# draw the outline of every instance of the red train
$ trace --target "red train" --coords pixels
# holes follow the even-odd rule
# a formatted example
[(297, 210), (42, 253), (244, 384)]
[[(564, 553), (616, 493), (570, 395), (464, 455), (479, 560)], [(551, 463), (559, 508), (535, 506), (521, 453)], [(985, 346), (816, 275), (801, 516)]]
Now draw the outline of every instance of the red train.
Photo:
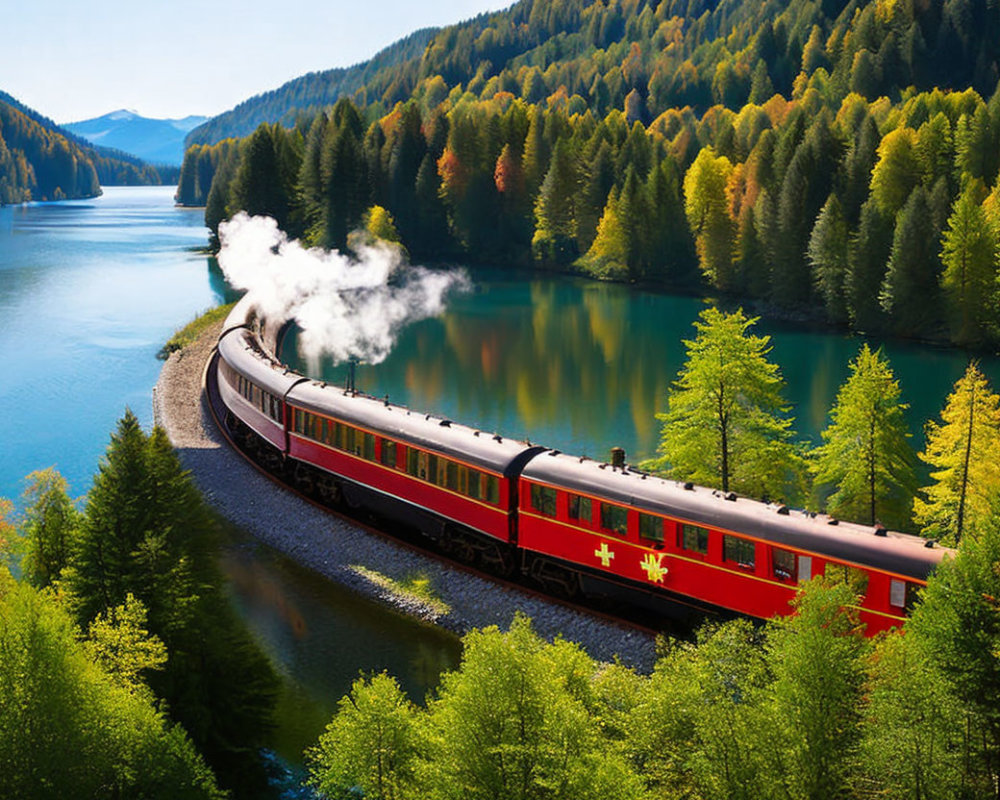
[(262, 330), (247, 300), (234, 307), (220, 338), (209, 382), (226, 410), (226, 421), (243, 445), (308, 491), (324, 499), (368, 508), (387, 518), (415, 526), (449, 553), (502, 574), (522, 573), (561, 593), (612, 594), (678, 616), (724, 613), (764, 618), (789, 612), (798, 582), (820, 574), (846, 581), (857, 591), (859, 613), (870, 635), (901, 623), (916, 591), (948, 551), (919, 537), (853, 524), (648, 475), (621, 464), (602, 463), (473, 429), (444, 419), (311, 380), (288, 370), (273, 357), (273, 334)]

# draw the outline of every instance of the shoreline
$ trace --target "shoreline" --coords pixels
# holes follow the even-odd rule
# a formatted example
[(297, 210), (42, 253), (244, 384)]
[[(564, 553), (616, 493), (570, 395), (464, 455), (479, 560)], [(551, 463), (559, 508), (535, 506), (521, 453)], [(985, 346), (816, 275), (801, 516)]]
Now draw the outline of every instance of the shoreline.
[[(256, 471), (244, 458), (232, 450), (216, 430), (201, 391), (204, 368), (222, 328), (221, 321), (206, 328), (193, 342), (168, 356), (153, 392), (153, 421), (164, 428), (182, 462), (209, 505), (229, 521), (317, 574), (411, 617), (461, 635), (475, 628), (495, 625), (507, 630), (516, 612), (529, 615), (536, 631), (549, 641), (559, 636), (579, 644), (596, 660), (609, 662), (618, 657), (624, 664), (648, 673), (655, 662), (655, 637), (624, 626), (502, 585), (453, 567), (308, 504)], [(418, 574), (429, 576), (430, 591), (448, 607), (446, 614), (415, 597), (394, 591), (365, 577), (365, 570), (377, 572), (399, 585)]]

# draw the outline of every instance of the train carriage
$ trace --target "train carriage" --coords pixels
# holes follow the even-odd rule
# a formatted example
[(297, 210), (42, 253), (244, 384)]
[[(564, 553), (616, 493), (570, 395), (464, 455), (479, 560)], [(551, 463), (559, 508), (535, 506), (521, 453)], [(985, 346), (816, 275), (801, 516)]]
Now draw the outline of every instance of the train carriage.
[(514, 564), (511, 553), (477, 537), (485, 536), (494, 543), (512, 546), (516, 541), (516, 478), (524, 462), (544, 448), (508, 439), (362, 395), (312, 381), (296, 385), (288, 395), (290, 457), (309, 464), (341, 479), (347, 500), (354, 505), (364, 505), (390, 517), (418, 526), (434, 539), (447, 538), (460, 549), (478, 552), (486, 562), (503, 562), (503, 571), (509, 571)]
[(799, 582), (821, 574), (848, 582), (857, 593), (859, 615), (870, 634), (901, 623), (917, 589), (923, 585), (945, 551), (922, 538), (839, 521), (686, 484), (667, 481), (639, 472), (551, 451), (528, 462), (520, 480), (519, 544), (532, 562), (549, 562), (550, 572), (559, 569), (662, 599), (676, 613), (719, 611), (764, 618), (787, 613)]

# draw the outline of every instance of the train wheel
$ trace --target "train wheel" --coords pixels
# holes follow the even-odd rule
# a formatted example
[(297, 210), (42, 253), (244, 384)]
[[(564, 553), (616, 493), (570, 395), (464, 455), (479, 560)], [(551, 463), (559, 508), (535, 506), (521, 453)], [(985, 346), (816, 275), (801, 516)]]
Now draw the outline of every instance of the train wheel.
[(580, 578), (577, 573), (541, 558), (536, 558), (531, 563), (529, 570), (529, 576), (544, 588), (547, 593), (568, 599), (574, 598), (580, 594), (581, 590)]

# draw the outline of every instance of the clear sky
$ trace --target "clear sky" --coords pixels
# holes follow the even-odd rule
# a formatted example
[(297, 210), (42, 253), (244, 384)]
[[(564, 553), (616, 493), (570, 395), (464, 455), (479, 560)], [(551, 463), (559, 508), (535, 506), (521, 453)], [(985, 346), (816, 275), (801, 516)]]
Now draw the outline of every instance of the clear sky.
[(192, 114), (215, 115), (248, 98), (308, 72), (349, 65), (366, 59), (386, 45), (419, 28), (455, 23), (484, 11), (508, 7), (513, 0), (438, 0), (419, 2), (404, 0), (104, 0), (1, 0), (3, 41), (0, 51), (0, 89), (59, 123), (78, 121), (127, 107), (151, 118), (177, 118)]

